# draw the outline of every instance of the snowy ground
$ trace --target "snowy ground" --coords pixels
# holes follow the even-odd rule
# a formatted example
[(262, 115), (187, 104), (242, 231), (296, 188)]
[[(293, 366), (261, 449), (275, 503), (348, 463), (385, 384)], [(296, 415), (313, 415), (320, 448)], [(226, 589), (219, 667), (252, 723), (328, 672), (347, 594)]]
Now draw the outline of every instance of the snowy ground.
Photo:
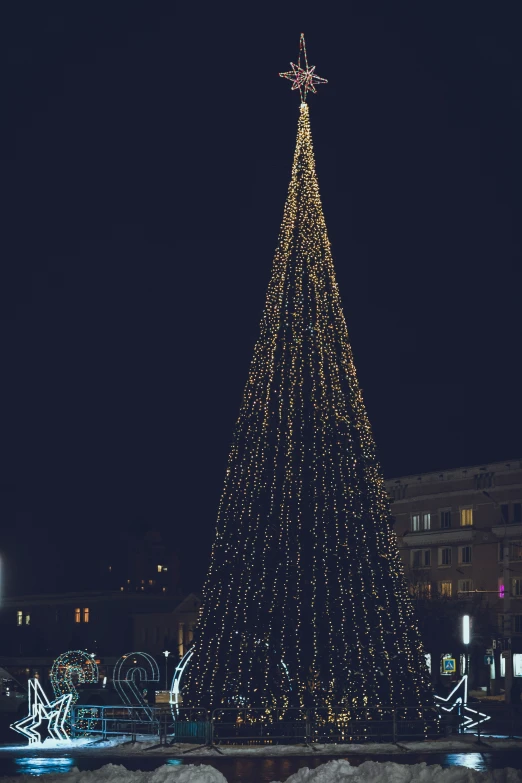
[(488, 736), (481, 738), (481, 744), (477, 746), (477, 738), (470, 734), (428, 741), (388, 743), (289, 745), (270, 745), (260, 746), (238, 745), (221, 745), (218, 750), (196, 744), (177, 744), (161, 746), (155, 741), (144, 738), (134, 743), (117, 738), (105, 741), (98, 741), (88, 738), (76, 739), (66, 743), (47, 740), (41, 745), (29, 746), (20, 744), (0, 746), (0, 754), (11, 754), (23, 750), (25, 754), (54, 755), (58, 752), (74, 750), (75, 755), (89, 755), (118, 757), (146, 755), (185, 756), (192, 758), (214, 757), (221, 755), (228, 757), (247, 757), (252, 756), (267, 757), (304, 756), (311, 755), (315, 756), (378, 755), (402, 754), (406, 752), (421, 753), (496, 751), (520, 749), (522, 767), (522, 739), (510, 739)]
[[(356, 767), (351, 765), (348, 761), (340, 759), (329, 762), (313, 769), (304, 767), (286, 779), (286, 783), (522, 783), (522, 771), (508, 768), (484, 772), (480, 772), (464, 767), (453, 767), (445, 769), (437, 765), (428, 765), (424, 763), (413, 765), (404, 765), (388, 762), (367, 761)], [(199, 765), (163, 766), (151, 772), (130, 771), (121, 765), (108, 764), (95, 771), (80, 772), (75, 768), (69, 773), (45, 776), (45, 783), (227, 783), (226, 778), (216, 769), (205, 764)], [(27, 775), (1, 779), (3, 783), (34, 783), (34, 777)]]

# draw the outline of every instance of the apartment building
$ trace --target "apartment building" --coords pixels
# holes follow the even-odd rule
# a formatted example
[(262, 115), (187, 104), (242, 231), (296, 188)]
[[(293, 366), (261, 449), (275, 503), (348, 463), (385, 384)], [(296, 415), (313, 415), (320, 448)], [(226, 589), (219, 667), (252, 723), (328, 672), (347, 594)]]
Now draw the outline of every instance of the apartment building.
[[(490, 654), (495, 659), (487, 675), (494, 681), (504, 677), (508, 666), (508, 676), (522, 676), (522, 460), (512, 460), (387, 479), (385, 483), (391, 501), (396, 533), (412, 595), (421, 606), (434, 599), (447, 601), (448, 618), (457, 616), (456, 602), (472, 617), (478, 606), (489, 613), (490, 630), (474, 640), (477, 660), (485, 666), (486, 655)], [(466, 656), (461, 655), (461, 671), (466, 669)], [(477, 679), (484, 680), (484, 668)], [(484, 649), (476, 649), (479, 641)]]

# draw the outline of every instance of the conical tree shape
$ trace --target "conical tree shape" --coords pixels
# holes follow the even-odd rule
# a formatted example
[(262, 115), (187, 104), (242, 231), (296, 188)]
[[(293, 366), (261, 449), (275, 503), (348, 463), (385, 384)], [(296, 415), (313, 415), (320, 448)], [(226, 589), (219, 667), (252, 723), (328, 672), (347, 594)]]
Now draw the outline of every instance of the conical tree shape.
[(420, 706), (430, 701), (430, 690), (420, 639), (407, 591), (371, 430), (355, 372), (317, 183), (307, 103), (301, 106), (292, 175), (258, 339), (233, 440), (219, 512), (210, 568), (204, 592), (204, 606), (187, 675), (184, 704), (205, 707), (230, 706), (367, 705)]

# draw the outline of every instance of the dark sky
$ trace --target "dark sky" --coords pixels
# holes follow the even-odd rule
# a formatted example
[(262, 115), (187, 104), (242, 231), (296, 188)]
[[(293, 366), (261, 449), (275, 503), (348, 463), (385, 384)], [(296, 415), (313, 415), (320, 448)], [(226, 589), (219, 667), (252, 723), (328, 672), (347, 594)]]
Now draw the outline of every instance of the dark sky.
[(127, 3), (4, 3), (0, 12), (1, 57), (2, 327), (3, 444), (0, 549), (8, 575), (3, 588), (25, 590), (74, 585), (70, 575), (87, 567), (94, 587), (97, 555), (113, 546), (115, 533), (139, 525), (161, 530), (179, 550), (186, 587), (199, 587), (206, 571), (226, 458), (256, 336), (289, 179), (298, 118), (298, 97), (277, 74), (296, 58), (300, 31), (305, 31), (310, 61), (329, 82), (311, 100), (311, 120), (323, 203), (354, 354), (385, 475), (390, 476), (521, 456), (520, 292), (522, 177), (522, 60), (520, 3), (384, 3), (280, 4), (251, 13), (249, 4)]

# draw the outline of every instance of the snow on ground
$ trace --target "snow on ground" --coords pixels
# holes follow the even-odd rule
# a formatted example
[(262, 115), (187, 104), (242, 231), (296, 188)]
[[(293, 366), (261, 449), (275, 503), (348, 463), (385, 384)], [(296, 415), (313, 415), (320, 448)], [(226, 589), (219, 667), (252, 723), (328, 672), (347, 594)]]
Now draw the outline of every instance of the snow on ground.
[[(486, 772), (480, 772), (464, 767), (452, 767), (444, 769), (437, 765), (428, 765), (424, 763), (413, 765), (403, 765), (389, 762), (366, 761), (356, 768), (345, 760), (333, 760), (314, 769), (304, 768), (287, 778), (286, 783), (522, 783), (522, 771), (508, 768)], [(226, 779), (219, 771), (208, 765), (181, 765), (177, 766), (165, 765), (151, 772), (129, 771), (122, 765), (107, 764), (98, 770), (79, 772), (77, 768), (68, 773), (44, 776), (45, 783), (227, 783)], [(1, 783), (34, 783), (34, 777), (27, 775), (3, 778)]]
[(0, 755), (24, 749), (28, 755), (54, 755), (57, 751), (74, 750), (76, 755), (88, 755), (120, 757), (146, 755), (161, 756), (174, 756), (201, 759), (222, 755), (228, 757), (256, 757), (304, 756), (389, 755), (393, 754), (416, 753), (462, 752), (484, 750), (512, 750), (518, 748), (522, 749), (522, 740), (494, 737), (483, 737), (479, 746), (475, 736), (471, 734), (416, 742), (344, 744), (274, 745), (253, 746), (245, 745), (221, 745), (218, 749), (197, 744), (176, 743), (171, 745), (160, 746), (157, 741), (143, 737), (135, 743), (130, 742), (130, 738), (114, 738), (103, 741), (92, 738), (81, 737), (65, 743), (48, 739), (41, 745), (35, 746), (19, 745), (0, 746)]

